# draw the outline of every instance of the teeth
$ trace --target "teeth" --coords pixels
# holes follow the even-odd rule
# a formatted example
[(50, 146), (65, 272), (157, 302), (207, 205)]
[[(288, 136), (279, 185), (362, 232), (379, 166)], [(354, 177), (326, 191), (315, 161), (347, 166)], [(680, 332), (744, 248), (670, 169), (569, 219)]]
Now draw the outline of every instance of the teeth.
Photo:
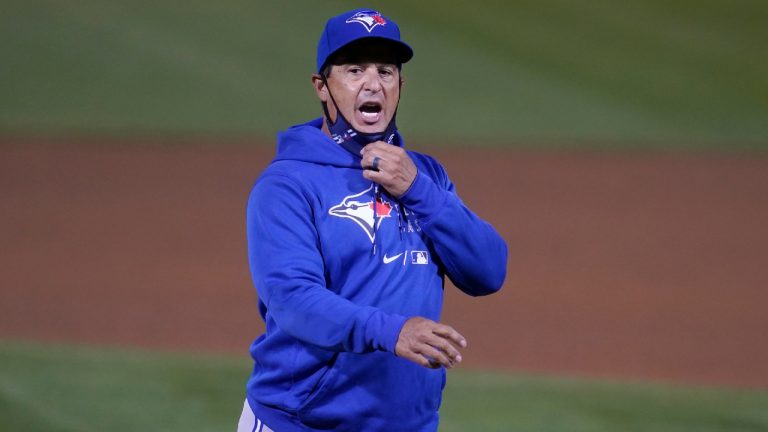
[(380, 114), (377, 112), (371, 112), (361, 111), (361, 114), (365, 117), (374, 118), (372, 117), (376, 117)]

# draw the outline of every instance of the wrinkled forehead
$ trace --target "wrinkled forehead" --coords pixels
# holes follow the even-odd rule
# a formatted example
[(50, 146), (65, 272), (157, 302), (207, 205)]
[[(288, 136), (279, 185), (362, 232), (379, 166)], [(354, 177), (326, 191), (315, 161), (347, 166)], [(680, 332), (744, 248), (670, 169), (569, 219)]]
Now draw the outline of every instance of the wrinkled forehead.
[(329, 59), (329, 63), (333, 65), (355, 64), (368, 63), (387, 64), (396, 65), (399, 69), (400, 65), (397, 59), (401, 58), (398, 46), (390, 41), (383, 39), (371, 37), (356, 41), (346, 46), (337, 52)]

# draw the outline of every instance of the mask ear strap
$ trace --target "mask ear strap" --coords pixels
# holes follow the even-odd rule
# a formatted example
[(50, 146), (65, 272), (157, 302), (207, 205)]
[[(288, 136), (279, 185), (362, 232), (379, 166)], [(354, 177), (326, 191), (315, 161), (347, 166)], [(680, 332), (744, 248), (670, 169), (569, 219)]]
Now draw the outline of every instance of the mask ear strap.
[[(340, 111), (335, 99), (332, 94), (328, 85), (327, 78), (321, 74), (321, 78), (327, 91), (334, 106), (337, 112), (337, 121), (341, 112)], [(321, 102), (326, 120), (329, 126), (333, 125), (337, 122), (332, 121), (328, 110), (327, 102)]]

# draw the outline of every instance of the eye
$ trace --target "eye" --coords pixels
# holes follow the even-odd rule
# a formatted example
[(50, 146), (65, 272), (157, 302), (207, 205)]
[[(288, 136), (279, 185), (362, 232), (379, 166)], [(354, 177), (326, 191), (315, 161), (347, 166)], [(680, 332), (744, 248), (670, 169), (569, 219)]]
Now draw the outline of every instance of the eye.
[(363, 73), (363, 68), (359, 66), (350, 66), (348, 69), (348, 73), (355, 75), (357, 75)]
[(392, 67), (379, 67), (378, 70), (380, 76), (388, 78), (393, 76), (394, 75), (394, 71)]

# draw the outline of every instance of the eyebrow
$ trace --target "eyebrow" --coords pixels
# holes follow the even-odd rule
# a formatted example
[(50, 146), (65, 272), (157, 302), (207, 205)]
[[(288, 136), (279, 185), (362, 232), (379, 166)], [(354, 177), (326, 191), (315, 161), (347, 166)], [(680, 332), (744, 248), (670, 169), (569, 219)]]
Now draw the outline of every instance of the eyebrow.
[(387, 68), (398, 69), (398, 65), (394, 63), (381, 62), (371, 61), (349, 61), (335, 66), (348, 66), (355, 65), (353, 66), (373, 65), (379, 68)]

